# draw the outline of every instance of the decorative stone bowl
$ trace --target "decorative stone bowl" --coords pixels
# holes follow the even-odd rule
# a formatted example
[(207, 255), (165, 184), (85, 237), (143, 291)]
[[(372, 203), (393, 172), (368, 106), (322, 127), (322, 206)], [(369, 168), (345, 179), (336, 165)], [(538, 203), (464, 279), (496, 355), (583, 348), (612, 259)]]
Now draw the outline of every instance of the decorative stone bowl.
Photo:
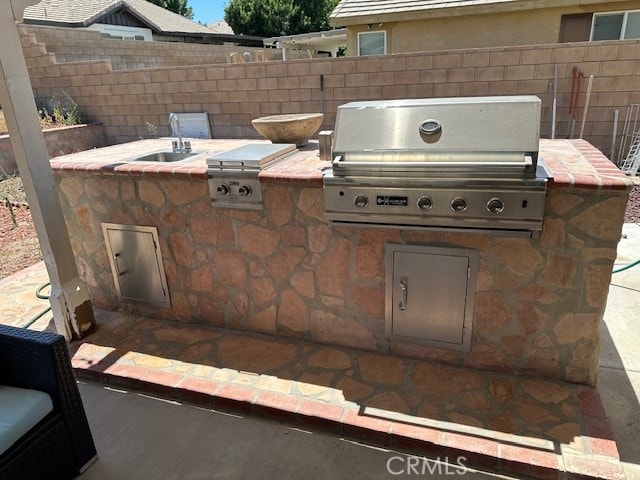
[(308, 143), (308, 139), (317, 131), (323, 120), (324, 115), (321, 113), (303, 113), (301, 114), (291, 114), (277, 115), (262, 117), (252, 120), (252, 124), (259, 134), (273, 143), (294, 143), (298, 147), (303, 147)]

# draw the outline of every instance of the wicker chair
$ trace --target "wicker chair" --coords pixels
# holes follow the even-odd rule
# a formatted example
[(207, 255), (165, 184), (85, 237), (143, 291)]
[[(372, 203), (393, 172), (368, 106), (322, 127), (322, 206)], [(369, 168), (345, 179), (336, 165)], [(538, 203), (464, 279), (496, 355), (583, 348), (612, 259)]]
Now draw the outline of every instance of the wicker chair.
[(0, 384), (43, 391), (50, 395), (54, 410), (0, 456), (0, 479), (61, 479), (72, 478), (81, 473), (97, 456), (87, 419), (71, 365), (66, 343), (62, 336), (50, 333), (32, 331), (0, 325)]

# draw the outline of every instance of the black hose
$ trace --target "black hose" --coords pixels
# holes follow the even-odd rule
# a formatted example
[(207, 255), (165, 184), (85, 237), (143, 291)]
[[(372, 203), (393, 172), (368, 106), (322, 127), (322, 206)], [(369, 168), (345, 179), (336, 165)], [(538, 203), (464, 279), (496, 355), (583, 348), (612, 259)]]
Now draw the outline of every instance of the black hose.
[[(22, 328), (27, 328), (34, 324), (35, 322), (51, 310), (51, 306), (47, 308), (27, 321), (28, 322), (20, 327)], [(39, 287), (36, 291), (36, 297), (40, 299), (48, 300), (51, 296), (42, 294), (42, 290), (49, 286), (50, 286), (50, 282)]]
[(640, 260), (638, 260), (636, 261), (623, 267), (613, 270), (612, 274), (613, 273), (618, 273), (627, 270), (640, 264)]
[(50, 297), (50, 295), (44, 295), (41, 293), (43, 289), (51, 285), (50, 282), (39, 287), (36, 291), (36, 297), (40, 299), (48, 300)]

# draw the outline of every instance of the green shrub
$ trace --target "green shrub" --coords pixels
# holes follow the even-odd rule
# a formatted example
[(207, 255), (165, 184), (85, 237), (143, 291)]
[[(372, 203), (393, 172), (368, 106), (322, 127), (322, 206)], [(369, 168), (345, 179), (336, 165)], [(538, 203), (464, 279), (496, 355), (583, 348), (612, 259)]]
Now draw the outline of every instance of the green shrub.
[(65, 98), (62, 100), (53, 96), (47, 104), (40, 106), (38, 110), (41, 119), (44, 125), (53, 126), (64, 125), (71, 126), (86, 123), (86, 118), (73, 98), (65, 92)]
[(76, 125), (86, 123), (86, 118), (84, 114), (80, 110), (78, 105), (73, 98), (69, 95), (65, 93), (67, 106), (66, 113), (66, 125)]

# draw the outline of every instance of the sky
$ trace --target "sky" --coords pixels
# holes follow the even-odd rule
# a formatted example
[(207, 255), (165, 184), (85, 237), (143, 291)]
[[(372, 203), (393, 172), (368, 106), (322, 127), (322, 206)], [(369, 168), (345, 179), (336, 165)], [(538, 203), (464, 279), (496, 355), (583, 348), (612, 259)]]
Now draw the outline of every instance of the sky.
[(215, 20), (224, 20), (224, 7), (228, 4), (228, 0), (188, 0), (188, 5), (192, 8), (194, 15), (194, 20), (208, 24)]

